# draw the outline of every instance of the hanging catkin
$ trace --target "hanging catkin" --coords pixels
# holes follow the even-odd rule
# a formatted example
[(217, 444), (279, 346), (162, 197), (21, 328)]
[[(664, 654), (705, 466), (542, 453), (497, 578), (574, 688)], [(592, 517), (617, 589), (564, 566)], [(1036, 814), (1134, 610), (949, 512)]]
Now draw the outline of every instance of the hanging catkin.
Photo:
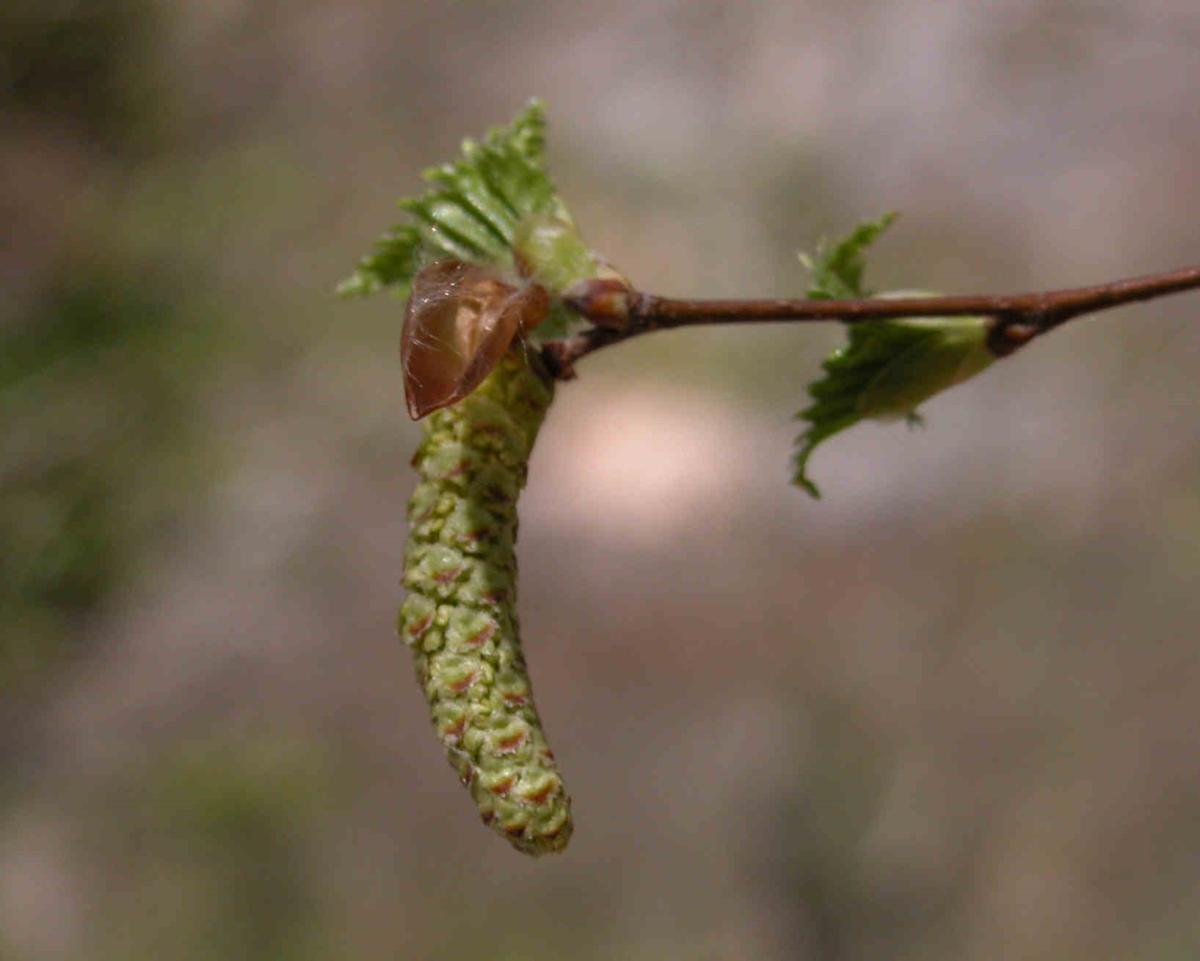
[(522, 652), (516, 610), (516, 501), (525, 483), (530, 452), (553, 395), (552, 383), (517, 343), (470, 396), (429, 416), (413, 464), (422, 476), (408, 507), (409, 531), (404, 580), (408, 593), (399, 613), (399, 633), (414, 652), (417, 677), (428, 699), (433, 723), (452, 764), (478, 806), (483, 821), (525, 853), (536, 855), (564, 849), (572, 831), (568, 798), (538, 717)]

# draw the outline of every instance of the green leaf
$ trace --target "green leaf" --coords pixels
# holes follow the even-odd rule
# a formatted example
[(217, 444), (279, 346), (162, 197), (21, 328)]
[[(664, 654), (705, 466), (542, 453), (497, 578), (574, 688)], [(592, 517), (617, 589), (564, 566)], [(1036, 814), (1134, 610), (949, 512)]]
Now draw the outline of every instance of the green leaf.
[[(995, 359), (987, 347), (987, 322), (978, 316), (867, 321), (848, 325), (848, 342), (827, 358), (822, 366), (825, 375), (807, 388), (813, 402), (798, 415), (808, 426), (798, 439), (793, 465), (793, 482), (815, 497), (821, 495), (807, 475), (807, 465), (813, 451), (823, 441), (865, 419), (919, 421), (918, 406), (936, 394), (975, 375)], [(837, 245), (820, 247), (814, 258), (801, 257), (812, 273), (809, 294), (816, 299), (869, 297), (862, 284), (865, 250), (895, 218), (890, 214), (878, 220), (863, 223)], [(891, 296), (914, 296), (912, 291)]]
[(508, 126), (495, 128), (480, 142), (465, 140), (460, 159), (425, 170), (423, 176), (433, 187), (420, 197), (400, 199), (398, 206), (410, 215), (410, 221), (391, 228), (377, 241), (372, 252), (361, 260), (354, 274), (338, 288), (342, 295), (367, 295), (388, 287), (405, 287), (425, 260), (450, 257), (481, 264), (509, 263), (512, 239), (520, 220), (531, 212), (555, 212), (555, 192), (543, 167), (544, 113), (542, 105), (535, 100)]
[(419, 267), (418, 261), (422, 241), (420, 233), (412, 225), (402, 225), (391, 228), (376, 241), (372, 252), (360, 260), (355, 272), (338, 286), (337, 291), (340, 296), (364, 296), (376, 293), (387, 287), (407, 285)]
[[(432, 188), (419, 197), (398, 201), (410, 219), (388, 230), (337, 291), (344, 296), (369, 295), (391, 287), (404, 295), (416, 271), (433, 260), (449, 258), (511, 270), (516, 256), (537, 281), (558, 294), (575, 280), (596, 274), (600, 268), (580, 239), (567, 209), (558, 196), (544, 166), (544, 107), (534, 100), (511, 124), (493, 129), (482, 141), (464, 140), (460, 159), (428, 169), (423, 175)], [(571, 317), (557, 305), (536, 333), (543, 340), (562, 335)]]
[(849, 299), (869, 296), (862, 286), (862, 278), (865, 268), (864, 252), (897, 218), (896, 212), (889, 212), (876, 220), (862, 222), (846, 237), (831, 246), (827, 241), (820, 242), (814, 256), (800, 254), (800, 260), (810, 271), (809, 297), (815, 299)]

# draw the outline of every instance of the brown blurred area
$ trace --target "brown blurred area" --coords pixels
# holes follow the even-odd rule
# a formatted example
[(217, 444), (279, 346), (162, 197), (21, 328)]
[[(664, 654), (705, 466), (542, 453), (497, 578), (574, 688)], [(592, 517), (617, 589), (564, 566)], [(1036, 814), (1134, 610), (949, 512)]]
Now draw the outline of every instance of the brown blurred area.
[(0, 413), (0, 960), (385, 958), (603, 959), (1185, 959), (1200, 956), (1200, 302), (1187, 295), (1075, 323), (928, 406), (925, 431), (865, 425), (821, 448), (811, 466), (826, 495), (817, 503), (786, 483), (793, 416), (838, 330), (781, 326), (657, 334), (588, 358), (551, 410), (521, 507), (522, 629), (543, 715), (575, 800), (577, 834), (565, 856), (530, 862), (486, 832), (442, 756), (394, 624), (415, 427), (406, 419), (396, 354), (401, 310), (396, 301), (337, 302), (330, 293), (431, 165), (538, 94), (548, 101), (552, 170), (591, 243), (649, 291), (700, 296), (801, 293), (798, 250), (891, 208), (904, 214), (872, 258), (873, 285), (980, 293), (1090, 283), (1195, 262), (1200, 248), (1200, 16), (1193, 3), (1037, 0), (938, 5), (913, 2), (612, 3), (17, 0), (0, 12)]

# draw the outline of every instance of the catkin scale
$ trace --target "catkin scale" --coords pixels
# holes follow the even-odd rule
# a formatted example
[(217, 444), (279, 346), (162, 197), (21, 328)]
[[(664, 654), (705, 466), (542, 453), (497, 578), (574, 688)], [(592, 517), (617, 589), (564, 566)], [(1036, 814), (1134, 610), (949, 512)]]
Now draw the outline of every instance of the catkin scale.
[(483, 820), (519, 850), (532, 856), (564, 849), (572, 832), (569, 801), (537, 715), (521, 647), (516, 610), (516, 500), (525, 482), (530, 451), (553, 395), (552, 383), (517, 344), (505, 354), (490, 375), (465, 399), (430, 414), (413, 463), (421, 478), (409, 502), (404, 584), (407, 594), (399, 612), (398, 633), (414, 653), (417, 677), (429, 703), (433, 724), (452, 764), (478, 807)]

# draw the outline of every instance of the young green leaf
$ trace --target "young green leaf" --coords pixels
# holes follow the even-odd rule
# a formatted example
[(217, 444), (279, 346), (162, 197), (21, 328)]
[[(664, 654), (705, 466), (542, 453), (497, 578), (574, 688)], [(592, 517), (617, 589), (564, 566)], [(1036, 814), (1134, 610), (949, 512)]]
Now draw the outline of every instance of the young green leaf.
[(422, 263), (447, 258), (479, 264), (500, 265), (512, 262), (509, 252), (518, 221), (526, 213), (552, 211), (554, 192), (542, 164), (544, 116), (542, 106), (535, 101), (508, 126), (492, 129), (481, 143), (466, 139), (459, 160), (427, 169), (422, 176), (433, 186), (420, 197), (400, 199), (398, 206), (409, 214), (410, 220), (389, 229), (376, 243), (372, 252), (360, 261), (354, 274), (338, 288), (342, 295), (368, 295), (388, 287), (406, 288)]
[[(585, 246), (564, 203), (557, 194), (544, 166), (544, 111), (540, 102), (534, 100), (511, 124), (491, 130), (482, 141), (465, 140), (458, 160), (428, 169), (423, 175), (432, 187), (421, 196), (398, 201), (410, 220), (390, 228), (337, 291), (344, 296), (365, 296), (391, 287), (406, 296), (416, 272), (433, 261), (449, 260), (489, 267), (516, 280), (519, 275), (558, 295), (578, 280), (612, 274)], [(538, 334), (543, 341), (563, 335), (572, 317), (555, 296)]]
[(868, 296), (861, 283), (865, 268), (864, 252), (894, 221), (898, 215), (894, 212), (890, 212), (875, 220), (862, 222), (846, 237), (831, 245), (826, 240), (820, 242), (814, 255), (800, 254), (801, 263), (810, 271), (808, 297), (815, 299), (850, 299)]
[[(862, 322), (848, 326), (848, 342), (823, 362), (824, 376), (807, 388), (813, 402), (797, 416), (808, 425), (797, 441), (792, 481), (816, 498), (821, 494), (807, 475), (807, 463), (814, 449), (823, 441), (865, 419), (919, 421), (917, 407), (932, 396), (979, 373), (995, 359), (987, 347), (987, 322), (981, 317), (917, 318)], [(870, 297), (862, 282), (865, 250), (894, 219), (893, 213), (859, 225), (848, 237), (831, 246), (820, 246), (814, 258), (800, 257), (811, 272), (809, 296), (821, 299)], [(891, 296), (913, 296), (911, 292)]]

